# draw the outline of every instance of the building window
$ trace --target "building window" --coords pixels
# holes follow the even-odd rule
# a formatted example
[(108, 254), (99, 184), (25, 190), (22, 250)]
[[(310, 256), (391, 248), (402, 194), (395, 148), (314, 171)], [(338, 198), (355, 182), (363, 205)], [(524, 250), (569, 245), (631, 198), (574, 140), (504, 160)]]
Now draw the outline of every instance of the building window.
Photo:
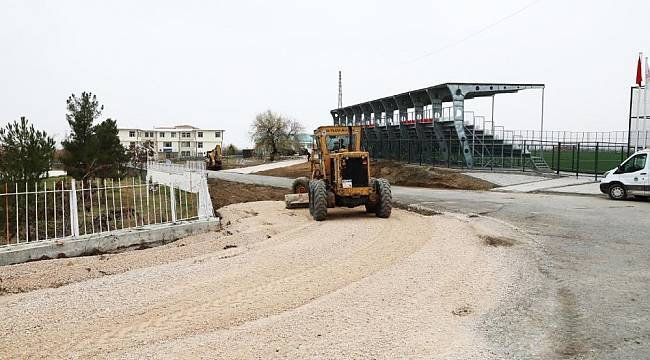
[(165, 136), (165, 132), (159, 132), (159, 136), (160, 138), (164, 138)]
[(174, 138), (176, 137), (176, 133), (175, 132), (171, 132), (171, 137)]
[(190, 142), (181, 142), (181, 146), (187, 148), (191, 147), (190, 146)]
[(222, 137), (221, 136), (221, 132), (220, 131), (216, 131), (215, 133), (215, 137), (218, 138)]
[(168, 148), (172, 148), (172, 142), (164, 142), (163, 145), (163, 147)]
[(189, 138), (191, 137), (191, 133), (189, 132), (182, 132), (181, 135), (182, 138)]
[(197, 144), (197, 148), (203, 148), (203, 142), (198, 142)]
[(129, 131), (129, 137), (134, 137), (136, 136), (136, 132), (134, 131)]
[(189, 157), (191, 156), (191, 152), (189, 151), (181, 151), (181, 156), (184, 157)]
[(145, 132), (144, 135), (145, 138), (152, 138), (154, 137), (154, 133), (152, 132)]
[(203, 132), (197, 132), (197, 137), (202, 138), (203, 136)]
[(136, 146), (136, 142), (130, 142), (130, 147), (132, 148)]

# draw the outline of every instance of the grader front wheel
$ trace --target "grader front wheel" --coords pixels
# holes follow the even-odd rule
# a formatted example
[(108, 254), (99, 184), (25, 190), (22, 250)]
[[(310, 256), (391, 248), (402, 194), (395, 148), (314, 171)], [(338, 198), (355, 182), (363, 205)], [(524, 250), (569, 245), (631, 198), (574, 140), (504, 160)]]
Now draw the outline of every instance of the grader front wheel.
[(292, 193), (296, 194), (303, 193), (307, 193), (309, 188), (309, 179), (306, 177), (299, 177), (294, 180), (292, 184)]
[(322, 221), (326, 219), (327, 215), (327, 191), (325, 183), (321, 180), (316, 180), (311, 182), (314, 184), (310, 187), (311, 191), (310, 202), (310, 211), (312, 215), (314, 220), (318, 221)]

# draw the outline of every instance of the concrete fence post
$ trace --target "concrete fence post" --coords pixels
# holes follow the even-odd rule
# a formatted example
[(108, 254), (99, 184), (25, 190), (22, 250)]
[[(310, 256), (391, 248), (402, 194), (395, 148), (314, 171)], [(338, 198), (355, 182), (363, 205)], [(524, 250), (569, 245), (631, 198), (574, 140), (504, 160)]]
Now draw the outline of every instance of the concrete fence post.
[(79, 237), (79, 224), (77, 203), (76, 182), (73, 178), (71, 185), (71, 192), (69, 197), (70, 215), (70, 230), (73, 237)]
[(176, 189), (173, 182), (170, 186), (170, 208), (172, 221), (173, 223), (177, 222), (176, 206), (176, 202), (175, 191)]
[(202, 178), (202, 180), (197, 187), (198, 200), (199, 204), (199, 211), (198, 216), (200, 219), (204, 219), (213, 218), (214, 214), (211, 200), (208, 187), (207, 180), (207, 172)]

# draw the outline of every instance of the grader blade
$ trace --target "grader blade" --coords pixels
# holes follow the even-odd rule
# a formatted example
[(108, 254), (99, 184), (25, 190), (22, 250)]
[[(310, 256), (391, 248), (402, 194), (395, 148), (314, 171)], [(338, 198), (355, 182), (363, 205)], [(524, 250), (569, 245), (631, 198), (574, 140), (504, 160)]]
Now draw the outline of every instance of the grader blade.
[(289, 209), (301, 208), (305, 208), (309, 206), (309, 195), (306, 193), (299, 193), (297, 194), (289, 194), (285, 195), (285, 200), (286, 208)]

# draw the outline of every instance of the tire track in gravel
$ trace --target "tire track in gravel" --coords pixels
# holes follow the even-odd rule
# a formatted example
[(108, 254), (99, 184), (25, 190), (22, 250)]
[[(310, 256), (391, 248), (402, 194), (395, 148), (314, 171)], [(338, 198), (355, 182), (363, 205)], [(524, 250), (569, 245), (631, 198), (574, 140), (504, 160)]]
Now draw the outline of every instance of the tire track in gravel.
[[(250, 250), (232, 258), (220, 259), (216, 253), (199, 257), (202, 261), (188, 269), (192, 274), (185, 273), (168, 285), (171, 289), (153, 289), (157, 292), (170, 291), (169, 295), (154, 305), (136, 312), (127, 308), (122, 318), (99, 322), (74, 318), (63, 321), (55, 328), (44, 329), (36, 334), (42, 336), (49, 332), (50, 341), (38, 344), (38, 335), (31, 341), (17, 342), (16, 345), (29, 346), (42, 356), (84, 358), (102, 355), (107, 349), (122, 348), (181, 337), (210, 330), (227, 328), (296, 308), (390, 266), (414, 253), (433, 236), (426, 230), (426, 219), (416, 215), (397, 211), (392, 219), (382, 220), (341, 209), (345, 213), (350, 213), (350, 218), (334, 215), (328, 222), (314, 223), (305, 216), (296, 216), (296, 226), (260, 243), (255, 243)], [(210, 278), (206, 274), (225, 262), (231, 264), (235, 271)], [(136, 277), (144, 270), (120, 275), (126, 278)], [(128, 299), (118, 299), (117, 306), (127, 307)], [(165, 269), (181, 265), (171, 264), (158, 267)], [(408, 221), (409, 226), (395, 226), (400, 222)], [(40, 316), (37, 309), (33, 316)]]

